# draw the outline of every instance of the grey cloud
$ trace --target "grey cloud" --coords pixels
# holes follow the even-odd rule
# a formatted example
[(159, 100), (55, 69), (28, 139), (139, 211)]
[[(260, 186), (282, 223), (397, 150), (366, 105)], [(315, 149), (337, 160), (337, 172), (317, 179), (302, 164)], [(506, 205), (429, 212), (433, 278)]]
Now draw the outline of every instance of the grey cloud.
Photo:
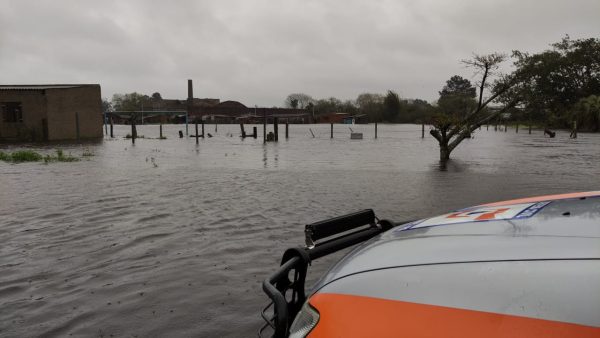
[(144, 1), (6, 0), (0, 3), (0, 71), (3, 83), (89, 82), (102, 84), (103, 95), (136, 91), (149, 94), (158, 90), (165, 97), (186, 97), (186, 78), (194, 79), (196, 96), (239, 100), (248, 105), (279, 106), (290, 92), (305, 92), (315, 97), (354, 98), (362, 92), (383, 92), (388, 89), (397, 90), (403, 96), (434, 100), (443, 84), (452, 74), (471, 75), (458, 62), (473, 52), (510, 51), (514, 49), (539, 51), (568, 33), (575, 37), (600, 36), (600, 28), (596, 16), (600, 11), (599, 1), (538, 1), (534, 0), (480, 1), (390, 1), (315, 1), (222, 0), (200, 1)]

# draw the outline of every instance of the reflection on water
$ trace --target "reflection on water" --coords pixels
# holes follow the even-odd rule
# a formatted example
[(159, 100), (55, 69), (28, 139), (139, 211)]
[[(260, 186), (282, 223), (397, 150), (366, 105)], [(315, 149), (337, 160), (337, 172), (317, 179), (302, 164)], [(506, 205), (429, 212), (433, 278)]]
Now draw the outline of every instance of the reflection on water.
[[(59, 146), (79, 157), (86, 149), (95, 155), (76, 163), (0, 165), (0, 337), (51, 336), (171, 336), (242, 337), (254, 335), (260, 322), (258, 309), (266, 302), (259, 283), (277, 264), (285, 247), (301, 243), (304, 224), (360, 209), (373, 208), (380, 217), (397, 220), (412, 219), (467, 206), (507, 198), (581, 190), (599, 190), (600, 135), (580, 134), (578, 140), (568, 140), (568, 133), (558, 133), (555, 139), (544, 138), (541, 132), (527, 133), (480, 131), (457, 148), (444, 170), (440, 170), (436, 142), (431, 138), (420, 139), (420, 125), (379, 125), (378, 139), (374, 139), (374, 125), (353, 125), (354, 131), (364, 133), (364, 140), (350, 140), (348, 127), (335, 125), (334, 139), (329, 138), (329, 125), (290, 125), (290, 140), (280, 137), (279, 144), (263, 144), (262, 139), (239, 138), (239, 125), (220, 125), (212, 138), (202, 139), (197, 147), (193, 138), (180, 140), (176, 134), (186, 126), (163, 126), (167, 140), (158, 140), (158, 126), (138, 126), (138, 133), (146, 136), (133, 145), (122, 137), (130, 131), (127, 126), (115, 126), (117, 138), (96, 144)], [(313, 264), (313, 279), (335, 258), (327, 257)], [(32, 148), (51, 153), (58, 145)]]

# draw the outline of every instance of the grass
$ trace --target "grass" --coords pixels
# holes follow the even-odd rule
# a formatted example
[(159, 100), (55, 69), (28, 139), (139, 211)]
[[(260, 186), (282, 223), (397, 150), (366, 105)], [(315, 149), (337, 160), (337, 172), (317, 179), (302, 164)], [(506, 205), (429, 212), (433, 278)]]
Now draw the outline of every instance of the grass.
[(43, 159), (45, 163), (56, 162), (76, 162), (80, 160), (79, 158), (75, 157), (70, 154), (66, 155), (64, 153), (61, 149), (57, 149), (56, 152), (56, 156), (46, 155)]
[[(3, 161), (12, 163), (35, 162), (44, 161), (44, 163), (57, 162), (76, 162), (80, 160), (79, 158), (75, 157), (70, 154), (66, 154), (60, 149), (56, 149), (56, 155), (48, 155), (44, 156), (34, 151), (28, 150), (21, 150), (10, 153), (7, 153), (0, 151), (0, 160)], [(91, 157), (93, 155), (86, 155)]]
[(0, 152), (0, 160), (7, 162), (17, 163), (28, 162), (36, 162), (42, 160), (43, 156), (36, 152), (29, 150), (19, 150), (21, 151), (16, 151), (12, 153), (8, 153)]

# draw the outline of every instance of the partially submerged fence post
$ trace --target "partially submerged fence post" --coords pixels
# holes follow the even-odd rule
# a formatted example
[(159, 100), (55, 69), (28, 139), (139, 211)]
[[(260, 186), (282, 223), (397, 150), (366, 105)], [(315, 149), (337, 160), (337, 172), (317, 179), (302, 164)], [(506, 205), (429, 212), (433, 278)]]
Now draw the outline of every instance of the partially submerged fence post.
[(519, 129), (519, 123), (517, 123), (516, 126), (516, 133), (518, 133)]
[(244, 128), (244, 124), (242, 123), (240, 123), (241, 132), (241, 136), (242, 138), (246, 138), (246, 133)]
[(205, 135), (204, 128), (204, 121), (201, 121), (201, 126), (202, 132), (201, 136), (204, 140)]
[(132, 144), (135, 144), (135, 140), (137, 137), (137, 131), (135, 123), (135, 118), (132, 118), (131, 121), (131, 132)]
[(505, 123), (505, 130), (503, 131), (507, 132), (507, 123)]
[(379, 124), (375, 123), (375, 139), (377, 139), (378, 135), (378, 125)]
[(215, 134), (217, 132), (218, 128), (218, 124), (215, 119)]
[(333, 139), (333, 122), (331, 122), (331, 129), (330, 136), (331, 134), (330, 138)]
[(159, 135), (160, 133), (159, 138), (162, 139), (163, 139), (163, 126), (161, 122), (159, 129), (160, 132)]
[(285, 128), (285, 138), (288, 139), (289, 137), (289, 123), (290, 122), (286, 121)]
[(529, 134), (533, 133), (532, 132), (532, 125), (530, 121), (529, 126)]
[(253, 138), (256, 139), (257, 137), (257, 128), (255, 125), (253, 128)]
[(263, 143), (265, 143), (267, 142), (266, 137), (266, 127), (267, 123), (266, 110), (263, 110)]
[(489, 124), (486, 124), (486, 131), (489, 131)]
[(422, 133), (422, 138), (424, 138), (425, 132), (425, 125), (426, 124), (422, 123), (422, 131), (421, 129)]
[(195, 121), (195, 137), (196, 143), (198, 146), (199, 142), (198, 127), (198, 123), (199, 122)]
[(78, 143), (80, 140), (80, 134), (79, 117), (78, 112), (75, 113), (76, 132), (76, 138)]
[(276, 117), (273, 118), (274, 130), (274, 141), (278, 141), (278, 118)]
[(107, 127), (108, 129), (107, 122), (107, 115), (105, 110), (103, 113), (104, 120), (103, 118), (104, 128), (104, 135), (108, 135), (108, 131)]
[(110, 137), (113, 138), (114, 138), (113, 129), (113, 118), (111, 115), (110, 120)]
[(577, 136), (577, 121), (573, 121), (573, 128), (570, 135), (570, 138), (575, 138), (576, 140)]

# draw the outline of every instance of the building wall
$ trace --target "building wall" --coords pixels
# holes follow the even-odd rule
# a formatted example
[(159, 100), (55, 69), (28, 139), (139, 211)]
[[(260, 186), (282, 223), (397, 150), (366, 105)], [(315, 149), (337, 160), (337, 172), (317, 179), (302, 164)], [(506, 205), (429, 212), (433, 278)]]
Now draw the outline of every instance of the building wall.
[(0, 139), (30, 139), (41, 140), (43, 137), (43, 127), (42, 120), (47, 118), (46, 101), (43, 90), (24, 90), (8, 91), (0, 90), (0, 105), (9, 102), (21, 102), (23, 122), (19, 123), (8, 123), (4, 122), (0, 114)]
[(103, 126), (102, 115), (101, 90), (99, 85), (88, 85), (80, 87), (57, 89), (46, 89), (48, 124), (48, 132), (49, 140), (63, 140), (76, 139), (76, 113), (78, 113), (79, 120), (80, 136), (83, 139), (101, 138), (103, 135), (102, 124)]

